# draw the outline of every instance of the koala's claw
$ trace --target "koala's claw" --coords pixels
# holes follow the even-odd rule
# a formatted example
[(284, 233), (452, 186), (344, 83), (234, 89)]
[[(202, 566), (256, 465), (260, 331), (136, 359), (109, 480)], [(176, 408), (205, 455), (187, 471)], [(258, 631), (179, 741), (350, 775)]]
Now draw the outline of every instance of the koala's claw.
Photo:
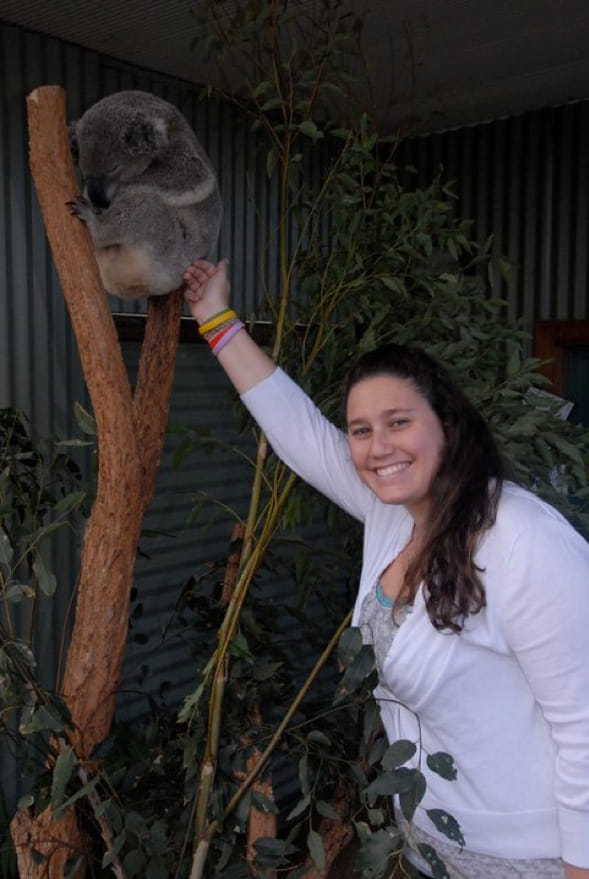
[(90, 218), (95, 212), (90, 203), (84, 196), (80, 196), (75, 199), (65, 203), (70, 209), (71, 214), (77, 217), (84, 222), (88, 222)]

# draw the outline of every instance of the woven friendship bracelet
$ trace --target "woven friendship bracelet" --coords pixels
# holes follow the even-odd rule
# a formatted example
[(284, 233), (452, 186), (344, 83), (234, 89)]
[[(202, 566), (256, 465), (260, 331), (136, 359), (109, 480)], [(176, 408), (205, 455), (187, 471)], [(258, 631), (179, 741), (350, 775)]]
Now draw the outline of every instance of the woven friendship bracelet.
[(216, 328), (226, 321), (233, 317), (237, 318), (236, 312), (232, 309), (226, 309), (212, 316), (211, 318), (199, 327), (199, 332), (202, 337), (207, 333)]
[(235, 323), (238, 319), (237, 314), (228, 318), (215, 328), (208, 331), (201, 335), (208, 343), (219, 333), (224, 329), (230, 326)]
[(237, 317), (232, 319), (221, 327), (218, 331), (213, 331), (207, 335), (206, 340), (210, 348), (213, 349), (217, 345), (232, 326), (233, 326), (240, 321)]
[(223, 332), (221, 337), (215, 344), (211, 346), (212, 353), (217, 357), (219, 353), (225, 346), (241, 329), (245, 327), (244, 323), (239, 319)]

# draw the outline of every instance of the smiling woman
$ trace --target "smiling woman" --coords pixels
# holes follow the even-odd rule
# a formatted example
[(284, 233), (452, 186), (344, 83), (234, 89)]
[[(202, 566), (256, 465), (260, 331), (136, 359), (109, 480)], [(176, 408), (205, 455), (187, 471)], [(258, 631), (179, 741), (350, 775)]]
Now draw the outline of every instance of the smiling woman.
[(358, 382), (351, 387), (347, 400), (348, 436), (352, 461), (360, 477), (384, 503), (401, 503), (405, 505), (418, 525), (424, 527), (429, 518), (431, 503), (431, 487), (439, 467), (445, 442), (442, 424), (428, 403), (410, 380), (386, 375), (377, 375)]
[[(353, 621), (374, 649), (379, 680), (375, 694), (389, 741), (419, 741), (423, 752), (452, 754), (458, 774), (452, 786), (421, 764), (427, 787), (406, 834), (406, 855), (426, 875), (431, 875), (422, 847), (440, 850), (449, 879), (524, 877), (528, 879), (589, 879), (589, 660), (585, 643), (589, 618), (589, 546), (555, 509), (506, 478), (502, 461), (484, 419), (451, 380), (445, 369), (420, 349), (387, 344), (360, 358), (347, 382), (347, 434), (332, 425), (305, 394), (257, 347), (228, 303), (229, 288), (224, 261), (217, 266), (199, 260), (186, 271), (187, 301), (200, 330), (277, 453), (297, 474), (365, 525), (363, 563)], [(457, 826), (450, 845), (431, 815), (452, 815)]]

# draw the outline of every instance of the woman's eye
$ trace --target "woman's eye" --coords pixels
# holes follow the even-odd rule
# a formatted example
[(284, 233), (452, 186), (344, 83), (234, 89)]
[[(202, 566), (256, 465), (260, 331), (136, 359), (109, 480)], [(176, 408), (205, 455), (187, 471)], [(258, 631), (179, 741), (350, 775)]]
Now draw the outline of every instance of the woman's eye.
[(391, 422), (390, 425), (393, 429), (398, 429), (403, 427), (408, 424), (409, 420), (405, 418), (398, 418)]
[(353, 437), (361, 437), (366, 436), (369, 432), (369, 428), (365, 427), (355, 427), (350, 432)]

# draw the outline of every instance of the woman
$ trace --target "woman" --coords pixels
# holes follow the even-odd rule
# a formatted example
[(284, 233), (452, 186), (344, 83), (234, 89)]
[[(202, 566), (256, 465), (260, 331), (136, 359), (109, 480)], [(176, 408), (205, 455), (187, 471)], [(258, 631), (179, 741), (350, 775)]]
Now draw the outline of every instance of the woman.
[[(186, 270), (187, 300), (203, 335), (277, 453), (299, 475), (364, 524), (363, 566), (353, 621), (373, 645), (380, 677), (376, 694), (389, 741), (409, 739), (419, 744), (424, 754), (446, 752), (454, 758), (458, 776), (451, 782), (422, 766), (428, 789), (406, 834), (408, 856), (427, 876), (432, 874), (417, 849), (418, 843), (433, 846), (453, 879), (540, 879), (589, 879), (589, 546), (554, 508), (505, 479), (500, 458), (485, 422), (436, 362), (419, 350), (391, 344), (361, 358), (347, 380), (347, 436), (327, 421), (301, 390), (257, 347), (227, 304), (230, 295), (225, 265), (198, 261)], [(427, 812), (444, 809), (461, 827), (454, 844), (437, 831)]]

